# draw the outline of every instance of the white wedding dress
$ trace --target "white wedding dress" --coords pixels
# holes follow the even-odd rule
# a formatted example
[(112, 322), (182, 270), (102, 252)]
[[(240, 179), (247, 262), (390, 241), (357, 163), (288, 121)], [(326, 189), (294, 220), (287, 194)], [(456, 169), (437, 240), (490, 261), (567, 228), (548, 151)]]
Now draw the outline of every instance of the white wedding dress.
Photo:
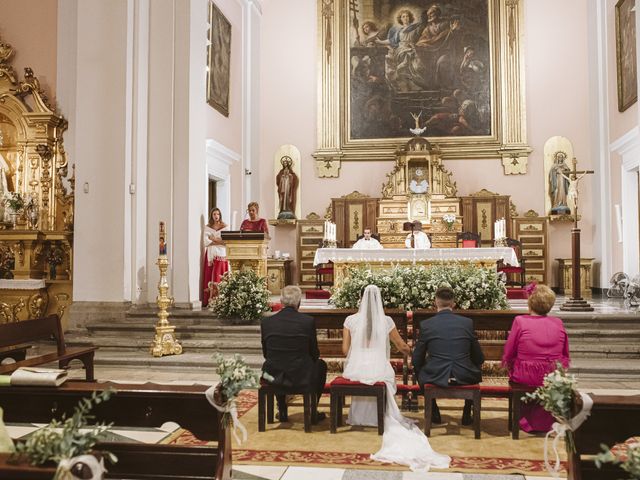
[[(393, 320), (384, 314), (380, 291), (376, 285), (369, 285), (365, 290), (358, 313), (350, 316), (345, 320), (344, 326), (350, 331), (351, 343), (345, 364), (343, 376), (347, 379), (367, 384), (373, 384), (381, 381), (386, 384), (387, 394), (387, 406), (384, 417), (384, 433), (381, 449), (370, 457), (377, 461), (407, 465), (414, 471), (427, 471), (431, 468), (449, 468), (450, 456), (437, 453), (431, 448), (427, 438), (414, 421), (402, 416), (395, 400), (396, 387), (395, 374), (389, 361), (390, 355), (389, 334), (395, 326)], [(377, 412), (375, 398), (353, 397), (349, 414), (348, 423), (352, 425), (377, 426)]]

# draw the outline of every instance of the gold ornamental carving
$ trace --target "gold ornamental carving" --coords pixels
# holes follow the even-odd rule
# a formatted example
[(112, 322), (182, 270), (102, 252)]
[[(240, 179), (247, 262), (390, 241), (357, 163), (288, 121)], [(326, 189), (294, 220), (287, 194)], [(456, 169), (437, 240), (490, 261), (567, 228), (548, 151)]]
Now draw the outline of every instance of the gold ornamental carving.
[(320, 220), (321, 218), (319, 215), (314, 212), (310, 212), (305, 218), (307, 219), (305, 220)]
[(524, 213), (524, 217), (528, 217), (530, 218), (535, 217), (539, 217), (539, 213), (532, 209), (531, 209)]
[(178, 355), (182, 353), (182, 347), (175, 336), (175, 326), (170, 325), (168, 321), (169, 314), (168, 309), (173, 303), (173, 298), (168, 296), (169, 285), (168, 284), (166, 274), (169, 262), (166, 254), (160, 255), (156, 263), (159, 267), (160, 277), (158, 288), (159, 293), (156, 300), (159, 309), (157, 314), (159, 319), (155, 327), (155, 336), (150, 349), (151, 354), (155, 357), (167, 355)]

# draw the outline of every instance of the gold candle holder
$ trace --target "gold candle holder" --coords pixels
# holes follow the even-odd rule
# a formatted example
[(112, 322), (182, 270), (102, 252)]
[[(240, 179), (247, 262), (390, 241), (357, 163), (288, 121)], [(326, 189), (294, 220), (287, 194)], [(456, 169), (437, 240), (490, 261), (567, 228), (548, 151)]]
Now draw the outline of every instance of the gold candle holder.
[(166, 253), (166, 235), (164, 222), (160, 222), (159, 255), (158, 259), (156, 263), (159, 267), (160, 275), (158, 286), (159, 293), (156, 300), (159, 309), (158, 314), (159, 320), (155, 327), (155, 337), (150, 349), (151, 354), (155, 357), (159, 357), (165, 355), (177, 355), (182, 353), (182, 347), (175, 337), (175, 326), (170, 325), (167, 319), (169, 315), (168, 308), (173, 302), (172, 298), (168, 296), (169, 287), (166, 274), (169, 263)]

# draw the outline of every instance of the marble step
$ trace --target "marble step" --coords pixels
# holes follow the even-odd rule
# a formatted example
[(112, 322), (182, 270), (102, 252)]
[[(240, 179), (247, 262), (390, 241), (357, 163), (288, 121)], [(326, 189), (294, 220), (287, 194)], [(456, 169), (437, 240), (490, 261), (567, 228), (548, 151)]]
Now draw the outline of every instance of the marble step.
[[(187, 325), (170, 323), (177, 328), (174, 329), (177, 334), (214, 335), (222, 337), (226, 337), (260, 335), (260, 325), (231, 325), (209, 324), (193, 324)], [(138, 321), (118, 324), (108, 323), (98, 323), (87, 325), (85, 329), (70, 330), (69, 334), (81, 334), (84, 330), (96, 335), (101, 334), (112, 334), (115, 332), (121, 332), (135, 334), (154, 331), (155, 322), (143, 322)]]
[[(259, 336), (244, 336), (208, 338), (201, 336), (196, 336), (182, 335), (177, 332), (176, 337), (185, 350), (214, 350), (237, 351), (241, 353), (245, 351), (261, 351), (261, 344)], [(96, 336), (92, 335), (74, 335), (66, 336), (65, 339), (69, 346), (92, 344), (97, 346), (101, 349), (144, 350), (148, 348), (154, 337), (153, 330), (144, 335), (130, 336), (118, 336), (113, 334)]]
[[(145, 368), (147, 367), (156, 368), (172, 368), (178, 371), (183, 370), (191, 371), (195, 368), (201, 368), (210, 369), (213, 373), (215, 370), (215, 362), (211, 353), (191, 352), (185, 352), (180, 355), (171, 355), (160, 357), (153, 357), (148, 351), (142, 352), (114, 352), (98, 351), (95, 360), (96, 369), (99, 373), (99, 366), (130, 366), (134, 365)], [(262, 366), (264, 359), (261, 353), (259, 354), (242, 354), (242, 356), (250, 367), (258, 369)], [(226, 355), (232, 355), (230, 353), (221, 352)]]

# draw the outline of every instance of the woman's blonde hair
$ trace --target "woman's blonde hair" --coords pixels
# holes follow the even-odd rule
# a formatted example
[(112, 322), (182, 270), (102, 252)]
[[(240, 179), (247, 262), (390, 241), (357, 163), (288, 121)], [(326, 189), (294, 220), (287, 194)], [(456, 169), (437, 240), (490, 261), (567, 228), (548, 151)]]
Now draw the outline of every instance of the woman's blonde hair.
[(556, 295), (548, 286), (539, 284), (537, 285), (528, 299), (528, 305), (531, 311), (539, 315), (546, 315), (552, 308), (556, 299)]
[(258, 212), (259, 210), (259, 206), (258, 202), (253, 201), (248, 204), (247, 209), (248, 210), (253, 207), (255, 207)]

